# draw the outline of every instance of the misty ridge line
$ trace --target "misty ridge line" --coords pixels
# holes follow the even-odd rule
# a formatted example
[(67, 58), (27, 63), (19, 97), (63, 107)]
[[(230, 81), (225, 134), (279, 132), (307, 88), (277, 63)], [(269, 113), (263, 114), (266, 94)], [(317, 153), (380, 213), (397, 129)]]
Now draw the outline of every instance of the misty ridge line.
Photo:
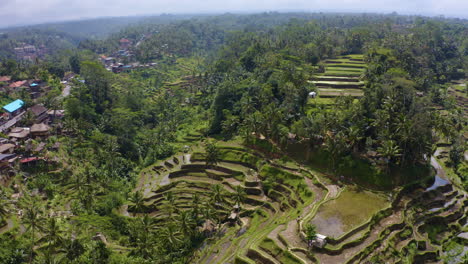
[[(50, 27), (67, 24), (93, 22), (102, 20), (102, 22), (122, 20), (123, 23), (132, 24), (144, 23), (146, 19), (152, 19), (172, 17), (176, 20), (189, 19), (198, 17), (203, 18), (220, 16), (228, 14), (237, 15), (272, 14), (292, 14), (315, 15), (336, 15), (340, 16), (359, 15), (382, 16), (395, 15), (413, 17), (421, 17), (447, 19), (454, 19), (464, 21), (468, 21), (468, 14), (452, 15), (444, 15), (439, 13), (427, 12), (420, 12), (402, 11), (404, 12), (388, 11), (377, 12), (362, 10), (363, 11), (353, 10), (323, 9), (312, 10), (304, 9), (292, 9), (268, 10), (261, 9), (248, 11), (242, 10), (236, 10), (220, 12), (212, 11), (196, 12), (152, 13), (140, 14), (106, 15), (82, 15), (78, 17), (66, 18), (47, 18), (41, 19), (41, 14), (33, 18), (24, 19), (12, 23), (8, 23), (18, 19), (8, 19), (11, 15), (3, 15), (4, 20), (0, 22), (0, 30), (11, 30), (29, 27)], [(0, 7), (0, 15), (4, 13), (1, 6)]]

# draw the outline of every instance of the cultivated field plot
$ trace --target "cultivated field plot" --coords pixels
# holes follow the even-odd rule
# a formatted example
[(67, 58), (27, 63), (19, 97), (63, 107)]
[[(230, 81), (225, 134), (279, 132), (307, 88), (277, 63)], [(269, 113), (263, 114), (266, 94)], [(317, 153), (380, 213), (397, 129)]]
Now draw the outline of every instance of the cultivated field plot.
[[(207, 166), (205, 160), (206, 153), (197, 147), (192, 152), (179, 154), (151, 166), (144, 171), (137, 189), (144, 192), (145, 210), (159, 226), (197, 207), (197, 222), (200, 228), (211, 228), (214, 237), (198, 253), (193, 263), (259, 263), (263, 264), (300, 263), (373, 263), (377, 259), (385, 259), (392, 263), (399, 263), (403, 260), (391, 253), (395, 250), (408, 252), (417, 245), (421, 253), (414, 258), (419, 263), (437, 260), (438, 253), (453, 232), (460, 232), (466, 229), (468, 204), (466, 195), (459, 193), (448, 180), (440, 181), (438, 175), (432, 185), (406, 193), (395, 190), (392, 195), (364, 190), (352, 185), (340, 187), (327, 180), (324, 175), (306, 168), (292, 161), (288, 164), (271, 159), (259, 166), (259, 162), (266, 160), (261, 152), (226, 141), (220, 148), (220, 158), (216, 165)], [(304, 227), (310, 223), (316, 226), (317, 233), (327, 236), (327, 243), (323, 248), (309, 247), (303, 236)], [(143, 215), (134, 211), (134, 207), (129, 204), (122, 207), (121, 214), (130, 217)], [(244, 200), (235, 200), (240, 189), (245, 194)], [(214, 212), (206, 211), (212, 201)]]
[(338, 197), (323, 204), (312, 221), (317, 227), (317, 231), (321, 234), (332, 237), (337, 238), (368, 220), (374, 214), (379, 210), (389, 206), (389, 203), (385, 197), (366, 191), (360, 191), (349, 188), (342, 191)]
[(362, 88), (364, 84), (361, 79), (366, 67), (362, 54), (352, 54), (354, 55), (340, 56), (338, 59), (325, 60), (325, 72), (323, 73), (317, 74), (311, 82), (317, 86), (318, 90), (318, 96), (321, 98), (334, 98), (340, 96), (348, 96), (359, 97), (363, 96)]

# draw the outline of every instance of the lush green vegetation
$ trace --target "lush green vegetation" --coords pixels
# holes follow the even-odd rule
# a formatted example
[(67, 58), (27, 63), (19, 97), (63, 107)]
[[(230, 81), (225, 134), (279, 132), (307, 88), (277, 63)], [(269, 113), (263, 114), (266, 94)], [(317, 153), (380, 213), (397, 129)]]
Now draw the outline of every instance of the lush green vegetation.
[[(38, 79), (52, 87), (37, 100), (30, 99), (27, 89), (4, 89), (0, 98), (1, 103), (22, 97), (28, 106), (41, 102), (48, 108), (66, 110), (63, 121), (44, 142), (48, 151), (42, 154), (50, 161), (31, 166), (13, 166), (11, 178), (0, 191), (0, 259), (10, 263), (221, 263), (225, 262), (296, 263), (336, 257), (334, 264), (345, 262), (337, 252), (357, 262), (368, 257), (377, 249), (385, 253), (403, 242), (404, 254), (417, 259), (417, 252), (434, 252), (433, 248), (418, 249), (415, 245), (418, 239), (437, 247), (459, 248), (446, 241), (441, 231), (462, 232), (466, 198), (451, 189), (438, 195), (456, 204), (440, 209), (444, 224), (419, 227), (411, 226), (424, 217), (433, 217), (423, 201), (430, 194), (413, 195), (417, 209), (412, 213), (402, 211), (409, 203), (393, 200), (402, 187), (414, 190), (412, 184), (425, 183), (432, 175), (430, 162), (438, 143), (445, 142), (450, 150), (441, 158), (450, 176), (467, 188), (466, 139), (466, 89), (450, 87), (449, 81), (462, 82), (468, 72), (467, 21), (390, 15), (285, 14), (267, 13), (262, 14), (183, 17), (129, 18), (124, 21), (100, 20), (14, 29), (0, 36), (0, 75), (10, 75), (13, 80)], [(110, 56), (119, 49), (119, 39), (126, 37), (134, 43), (129, 49), (134, 54), (121, 61), (154, 64), (119, 74), (110, 72), (96, 59), (102, 54)], [(21, 42), (50, 47), (50, 55), (28, 63), (14, 61), (13, 48)], [(315, 251), (304, 242), (315, 239), (318, 232), (336, 239), (344, 235), (343, 241), (333, 241), (336, 245)], [(79, 74), (71, 82), (71, 96), (61, 97), (60, 79), (68, 72)], [(32, 151), (21, 145), (19, 154), (30, 156)], [(366, 222), (368, 228), (349, 234)], [(18, 201), (10, 202), (13, 193), (20, 194)], [(310, 99), (309, 92), (318, 92), (318, 98)], [(391, 192), (375, 194), (375, 189)], [(395, 262), (403, 257), (397, 251)], [(62, 218), (56, 214), (67, 212)]]

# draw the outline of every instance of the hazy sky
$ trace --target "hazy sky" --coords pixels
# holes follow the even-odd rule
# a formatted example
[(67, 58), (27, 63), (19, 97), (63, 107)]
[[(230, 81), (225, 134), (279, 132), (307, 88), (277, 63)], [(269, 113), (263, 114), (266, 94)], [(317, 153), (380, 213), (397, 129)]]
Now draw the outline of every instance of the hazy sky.
[(222, 12), (290, 11), (332, 11), (388, 13), (394, 11), (403, 14), (441, 15), (468, 18), (468, 0), (288, 0), (205, 0), (201, 1), (191, 0), (0, 0), (0, 27), (21, 24), (27, 24), (108, 16), (122, 16), (167, 13), (194, 13), (201, 12), (205, 13)]

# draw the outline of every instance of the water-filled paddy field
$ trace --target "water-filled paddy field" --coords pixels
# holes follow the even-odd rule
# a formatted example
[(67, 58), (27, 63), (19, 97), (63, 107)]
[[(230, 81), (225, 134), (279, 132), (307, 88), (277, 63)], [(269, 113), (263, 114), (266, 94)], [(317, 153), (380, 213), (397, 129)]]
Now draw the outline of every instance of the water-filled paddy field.
[(316, 215), (312, 220), (312, 224), (316, 225), (318, 233), (335, 238), (339, 237), (362, 224), (378, 211), (387, 207), (391, 204), (385, 196), (367, 191), (363, 191), (352, 188), (347, 188), (340, 194), (338, 198), (329, 201), (321, 205)]

